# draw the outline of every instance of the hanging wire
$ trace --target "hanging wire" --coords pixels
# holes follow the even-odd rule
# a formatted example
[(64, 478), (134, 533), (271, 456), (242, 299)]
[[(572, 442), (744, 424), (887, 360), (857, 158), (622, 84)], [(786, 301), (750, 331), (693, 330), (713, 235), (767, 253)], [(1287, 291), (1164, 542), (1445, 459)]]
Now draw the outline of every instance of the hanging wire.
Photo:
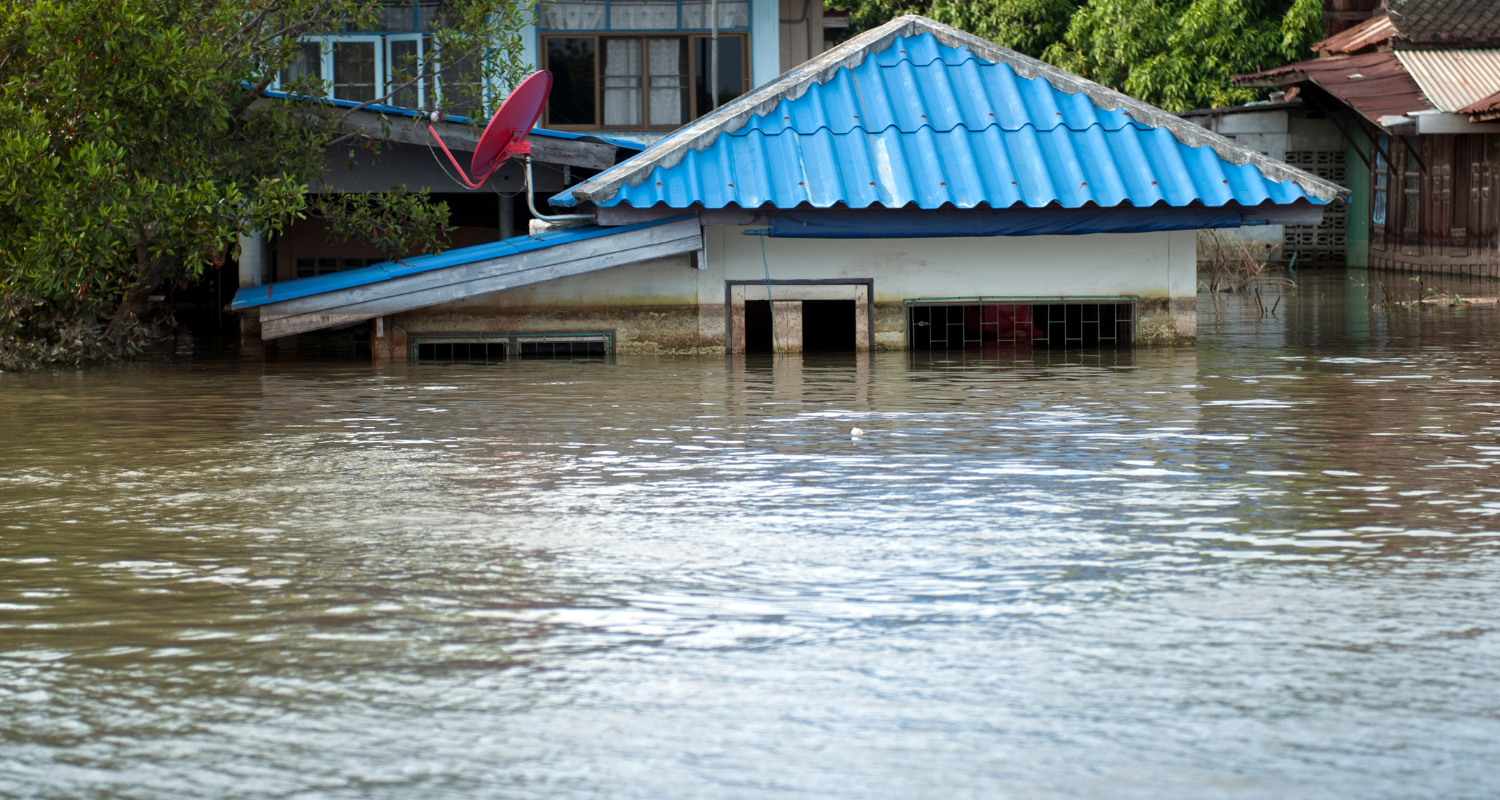
[(773, 344), (773, 352), (780, 353), (779, 340), (776, 330), (776, 323), (769, 270), (768, 260), (766, 255), (765, 240), (769, 235), (770, 229), (749, 229), (744, 231), (744, 235), (751, 235), (759, 237), (765, 278), (765, 284), (767, 289), (768, 305), (770, 309)]
[(427, 144), (427, 148), (447, 177), (455, 183), (468, 188), (466, 184), (461, 181), (450, 172), (445, 164), (436, 156), (436, 152), (433, 147), (430, 141)]

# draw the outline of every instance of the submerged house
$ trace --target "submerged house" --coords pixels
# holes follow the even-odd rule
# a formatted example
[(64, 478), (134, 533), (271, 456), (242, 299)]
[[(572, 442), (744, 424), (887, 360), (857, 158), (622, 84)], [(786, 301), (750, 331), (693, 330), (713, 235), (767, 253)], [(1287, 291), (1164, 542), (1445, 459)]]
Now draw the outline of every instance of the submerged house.
[(725, 352), (1119, 345), (1190, 340), (1196, 333), (1196, 230), (1268, 224), (1316, 225), (1328, 203), (1348, 194), (1342, 187), (1102, 86), (926, 18), (908, 15), (838, 45), (550, 198), (551, 207), (574, 218), (550, 230), (437, 254), (240, 290), (233, 308), (258, 311), (266, 339), (369, 321), (376, 359), (490, 360), (551, 352)]
[[(1500, 276), (1500, 115), (1493, 112), (1500, 107), (1500, 4), (1468, 0), (1325, 0), (1325, 15), (1352, 25), (1316, 44), (1317, 58), (1233, 78), (1236, 85), (1279, 89), (1301, 115), (1317, 117), (1326, 140), (1329, 126), (1343, 139), (1347, 156), (1338, 158), (1351, 192), (1347, 214), (1347, 265), (1476, 276)], [(1244, 123), (1272, 121), (1267, 109), (1239, 117)]]

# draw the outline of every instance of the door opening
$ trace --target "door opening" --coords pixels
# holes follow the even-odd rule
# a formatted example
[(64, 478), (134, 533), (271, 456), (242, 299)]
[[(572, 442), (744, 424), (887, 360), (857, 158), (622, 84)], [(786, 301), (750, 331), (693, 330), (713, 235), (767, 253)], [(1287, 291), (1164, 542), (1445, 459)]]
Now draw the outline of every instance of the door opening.
[(802, 302), (803, 352), (842, 353), (852, 353), (856, 351), (856, 300), (806, 300)]
[(773, 352), (772, 320), (771, 301), (745, 300), (745, 352), (749, 354)]

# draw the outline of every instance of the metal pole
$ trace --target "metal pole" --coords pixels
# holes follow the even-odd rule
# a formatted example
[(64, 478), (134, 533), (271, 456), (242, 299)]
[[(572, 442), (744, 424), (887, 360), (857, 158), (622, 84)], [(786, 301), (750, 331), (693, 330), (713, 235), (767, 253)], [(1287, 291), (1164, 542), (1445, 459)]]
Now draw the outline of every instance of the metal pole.
[(533, 191), (532, 164), (531, 155), (526, 155), (525, 160), (526, 190), (528, 207), (533, 217), (546, 222), (555, 222), (579, 220), (587, 220), (591, 221), (595, 219), (595, 214), (570, 214), (548, 215), (541, 214), (537, 209), (534, 202)]
[(514, 196), (499, 195), (499, 230), (501, 239), (507, 239), (514, 236)]
[(711, 55), (710, 78), (711, 94), (713, 110), (717, 110), (719, 103), (718, 81), (719, 75), (719, 55), (718, 10), (718, 0), (711, 0), (710, 6), (711, 22)]

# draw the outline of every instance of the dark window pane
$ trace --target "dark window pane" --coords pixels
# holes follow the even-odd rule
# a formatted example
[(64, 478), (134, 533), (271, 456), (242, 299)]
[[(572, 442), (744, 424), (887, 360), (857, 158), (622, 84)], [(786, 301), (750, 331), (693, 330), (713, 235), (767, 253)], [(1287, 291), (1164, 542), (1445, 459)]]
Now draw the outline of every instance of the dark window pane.
[(484, 103), (480, 58), (479, 54), (464, 54), (446, 60), (440, 52), (438, 58), (438, 105), (448, 114), (481, 118), (486, 118)]
[(547, 38), (547, 69), (553, 73), (554, 81), (548, 108), (548, 125), (597, 125), (595, 110), (595, 40), (591, 38)]
[[(388, 54), (386, 71), (388, 84), (392, 88), (406, 83), (416, 76), (419, 68), (418, 42), (413, 39), (388, 40)], [(414, 109), (419, 107), (418, 98), (418, 85), (414, 85), (396, 92), (389, 102), (396, 107)]]
[[(722, 37), (718, 39), (719, 45), (718, 94), (717, 100), (720, 107), (741, 95), (744, 86), (742, 38), (737, 36)], [(711, 112), (715, 107), (711, 91), (712, 87), (707, 78), (711, 71), (711, 57), (712, 39), (708, 37), (696, 38), (695, 69), (696, 78), (695, 85), (697, 113), (701, 116)]]
[(434, 0), (419, 0), (417, 8), (417, 23), (419, 31), (430, 31), (436, 29), (436, 23), (440, 15), (439, 3)]
[(375, 99), (375, 42), (334, 42), (334, 98), (361, 102)]
[(291, 89), (297, 81), (304, 78), (322, 78), (321, 47), (319, 43), (306, 42), (301, 44), (300, 49), (295, 58), (288, 67), (281, 72), (280, 79), (283, 89)]
[(400, 0), (385, 0), (381, 8), (377, 10), (373, 30), (391, 32), (405, 32), (414, 30), (415, 20), (414, 9), (411, 3)]

